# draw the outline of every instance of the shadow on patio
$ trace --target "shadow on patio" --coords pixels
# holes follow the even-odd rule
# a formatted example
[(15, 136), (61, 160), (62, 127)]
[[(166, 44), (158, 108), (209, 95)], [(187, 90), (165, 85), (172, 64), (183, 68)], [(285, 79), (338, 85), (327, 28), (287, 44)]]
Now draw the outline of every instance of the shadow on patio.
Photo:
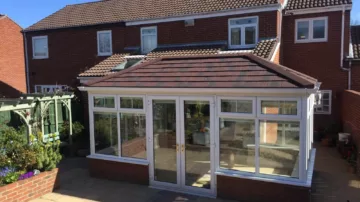
[(316, 144), (315, 147), (317, 148), (316, 157), (315, 168), (313, 180), (312, 193), (312, 202), (360, 202), (360, 178), (353, 174), (347, 172), (348, 164), (346, 160), (342, 159), (340, 155), (335, 147), (326, 147)]

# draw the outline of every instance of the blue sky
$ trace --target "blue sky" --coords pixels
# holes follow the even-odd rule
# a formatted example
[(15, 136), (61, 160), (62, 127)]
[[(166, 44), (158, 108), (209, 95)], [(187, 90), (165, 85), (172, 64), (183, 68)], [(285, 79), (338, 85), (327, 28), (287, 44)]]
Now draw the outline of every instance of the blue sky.
[[(95, 1), (97, 0), (0, 0), (0, 13), (8, 15), (11, 18), (24, 28), (25, 28), (35, 23), (45, 17), (53, 13), (62, 8), (66, 5), (70, 4), (74, 4)], [(353, 0), (352, 21), (357, 21), (360, 25), (360, 0)]]

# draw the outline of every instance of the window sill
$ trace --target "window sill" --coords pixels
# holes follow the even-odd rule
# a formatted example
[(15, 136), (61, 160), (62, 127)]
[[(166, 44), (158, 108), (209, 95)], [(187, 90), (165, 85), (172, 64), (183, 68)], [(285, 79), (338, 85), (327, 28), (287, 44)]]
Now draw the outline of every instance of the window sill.
[(97, 56), (99, 57), (110, 56), (113, 54), (111, 53), (105, 53), (99, 54), (99, 52)]
[(324, 43), (329, 41), (326, 39), (322, 39), (320, 40), (295, 40), (295, 43), (301, 44), (302, 43)]
[(231, 172), (221, 171), (216, 171), (215, 174), (217, 175), (229, 177), (233, 177), (237, 178), (253, 180), (262, 181), (266, 182), (283, 184), (296, 186), (309, 187), (311, 187), (311, 183), (310, 182), (310, 186), (308, 185), (309, 183), (307, 182), (302, 182), (299, 180), (294, 179), (290, 180), (287, 180), (283, 178), (276, 179), (275, 176), (271, 178), (268, 178), (260, 176), (255, 176), (250, 173), (248, 174), (238, 172), (234, 171), (236, 172), (229, 171)]
[(141, 165), (149, 165), (149, 162), (146, 160), (136, 159), (122, 158), (104, 155), (94, 154), (95, 155), (91, 155), (87, 156), (87, 158), (94, 159), (104, 160), (108, 161), (112, 161), (116, 162), (125, 163)]
[(50, 57), (34, 57), (31, 59), (35, 60), (44, 59), (48, 59)]

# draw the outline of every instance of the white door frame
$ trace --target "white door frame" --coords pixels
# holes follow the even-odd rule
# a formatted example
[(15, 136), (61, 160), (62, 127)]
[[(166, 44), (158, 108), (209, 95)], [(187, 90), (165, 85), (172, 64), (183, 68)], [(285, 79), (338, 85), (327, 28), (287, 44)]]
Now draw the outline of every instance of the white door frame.
[[(175, 96), (147, 96), (148, 107), (147, 120), (147, 129), (148, 139), (147, 143), (149, 164), (150, 186), (152, 187), (193, 194), (199, 195), (212, 196), (216, 196), (216, 190), (215, 159), (215, 97), (211, 96), (203, 97)], [(199, 188), (195, 187), (185, 186), (185, 152), (181, 152), (181, 145), (185, 145), (184, 114), (184, 101), (209, 101), (210, 113), (210, 150), (211, 188), (209, 189)], [(172, 100), (176, 101), (176, 142), (179, 146), (179, 150), (177, 153), (177, 184), (168, 183), (155, 181), (154, 176), (154, 159), (153, 136), (153, 110), (152, 108), (153, 100)]]

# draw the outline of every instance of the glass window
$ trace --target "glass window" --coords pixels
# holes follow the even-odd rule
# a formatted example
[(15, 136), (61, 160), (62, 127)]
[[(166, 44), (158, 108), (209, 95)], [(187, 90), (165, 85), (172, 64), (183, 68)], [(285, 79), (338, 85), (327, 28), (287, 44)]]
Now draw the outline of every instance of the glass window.
[(139, 97), (140, 98), (136, 97), (121, 97), (120, 100), (120, 108), (137, 109), (143, 109), (143, 98)]
[(320, 91), (321, 97), (320, 95), (320, 100), (319, 105), (315, 107), (315, 112), (313, 113), (320, 114), (331, 114), (331, 107), (332, 95), (331, 97), (332, 91)]
[(281, 121), (260, 121), (260, 136), (259, 159), (259, 169), (261, 174), (277, 175), (295, 178), (299, 178), (299, 161), (300, 139), (300, 126), (299, 122)]
[(121, 156), (126, 157), (142, 159), (146, 159), (146, 123), (145, 114), (138, 114), (124, 113), (120, 113), (120, 124), (121, 146)]
[(297, 101), (261, 101), (261, 113), (263, 114), (282, 115), (297, 115)]
[(253, 111), (252, 107), (253, 109), (252, 101), (250, 100), (221, 100), (221, 112), (226, 112), (230, 113), (231, 112), (236, 113), (240, 113), (251, 114)]
[(44, 58), (48, 58), (48, 40), (47, 36), (44, 36), (40, 37), (34, 37), (32, 38), (33, 46), (33, 58), (38, 59)]
[(98, 55), (111, 55), (112, 53), (112, 41), (111, 36), (112, 38), (111, 31), (99, 31), (97, 35), (98, 39)]
[(316, 39), (321, 39), (325, 38), (325, 25), (326, 27), (325, 22), (326, 24), (325, 20), (314, 20), (313, 23), (313, 38)]
[(311, 42), (317, 42), (326, 41), (327, 35), (327, 18), (321, 17), (323, 18), (305, 19), (301, 19), (296, 22), (296, 29), (297, 27), (296, 34), (296, 41)]
[(252, 18), (231, 19), (229, 25), (229, 47), (232, 48), (241, 48), (253, 46), (257, 43), (257, 31), (258, 19), (255, 17), (251, 17)]
[(297, 23), (297, 39), (300, 40), (304, 40), (309, 39), (309, 21), (301, 21)]
[(94, 115), (94, 129), (95, 149), (95, 153), (100, 154), (116, 156), (118, 156), (118, 141), (117, 120), (117, 115), (114, 113), (105, 113), (95, 112)]
[(249, 172), (255, 172), (255, 120), (248, 120), (234, 119), (220, 118), (220, 136), (220, 168), (240, 171)]
[(142, 53), (145, 54), (150, 52), (157, 47), (157, 28), (155, 27), (150, 27), (146, 28), (142, 28), (141, 31), (141, 39)]
[(94, 96), (94, 107), (105, 108), (115, 108), (115, 101), (114, 97), (100, 97)]

